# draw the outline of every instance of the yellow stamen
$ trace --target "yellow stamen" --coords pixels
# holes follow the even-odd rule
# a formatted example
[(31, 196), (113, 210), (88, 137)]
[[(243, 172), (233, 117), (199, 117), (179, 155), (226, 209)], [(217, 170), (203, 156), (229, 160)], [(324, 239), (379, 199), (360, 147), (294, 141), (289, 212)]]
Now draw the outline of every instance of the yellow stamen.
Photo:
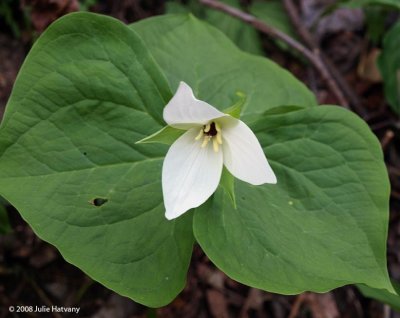
[(202, 148), (206, 147), (211, 138), (210, 136), (204, 136), (204, 138), (203, 142), (201, 146)]
[(219, 148), (219, 145), (216, 138), (213, 138), (213, 148), (214, 152), (218, 152)]
[(203, 128), (202, 130), (201, 128), (199, 133), (195, 138), (195, 140), (200, 140), (203, 135)]
[(216, 140), (219, 145), (222, 145), (222, 139), (221, 135), (222, 135), (219, 131), (215, 137)]
[[(214, 122), (202, 126), (204, 127), (200, 129), (200, 130), (199, 134), (195, 137), (195, 141), (200, 140), (203, 136), (204, 138), (202, 142), (200, 147), (205, 148), (212, 139), (213, 149), (216, 152), (220, 151), (219, 150), (219, 145), (222, 145), (222, 133), (220, 125)], [(211, 128), (213, 129), (211, 132)]]

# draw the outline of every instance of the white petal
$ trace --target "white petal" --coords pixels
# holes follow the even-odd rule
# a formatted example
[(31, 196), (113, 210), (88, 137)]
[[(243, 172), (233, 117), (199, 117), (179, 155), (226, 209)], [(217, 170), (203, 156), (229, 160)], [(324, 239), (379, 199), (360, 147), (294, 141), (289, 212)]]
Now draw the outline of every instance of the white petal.
[(266, 183), (270, 183), (274, 184), (278, 181), (267, 160), (260, 144), (257, 138), (248, 126), (241, 121), (233, 118), (226, 118), (222, 124), (222, 136), (223, 142), (222, 147), (223, 149), (224, 163), (228, 170), (237, 178), (254, 185), (258, 185)]
[(165, 215), (167, 219), (174, 219), (192, 208), (198, 207), (208, 199), (215, 191), (219, 183), (222, 171), (223, 164), (222, 151), (214, 152), (210, 142), (206, 147), (201, 148), (201, 141), (195, 141), (195, 138), (199, 131), (195, 128), (186, 132), (173, 143), (169, 150), (163, 163), (162, 176), (162, 182), (164, 202), (166, 210)]
[(175, 94), (165, 107), (163, 113), (163, 117), (167, 124), (173, 127), (183, 129), (188, 129), (196, 125), (203, 125), (216, 118), (222, 117), (226, 115), (207, 103), (199, 100), (194, 97), (192, 89), (185, 82), (181, 82)]

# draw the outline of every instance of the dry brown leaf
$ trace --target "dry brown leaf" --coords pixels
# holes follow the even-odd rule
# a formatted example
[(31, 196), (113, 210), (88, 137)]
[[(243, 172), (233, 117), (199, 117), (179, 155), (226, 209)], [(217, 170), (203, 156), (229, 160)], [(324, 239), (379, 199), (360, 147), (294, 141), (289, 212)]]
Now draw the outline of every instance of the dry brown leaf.
[(313, 318), (336, 318), (341, 317), (335, 300), (332, 293), (319, 294), (311, 293), (307, 293), (307, 300), (310, 309), (313, 315)]
[(382, 78), (379, 70), (377, 64), (377, 60), (380, 54), (381, 50), (377, 48), (373, 48), (373, 49), (366, 53), (362, 55), (358, 65), (357, 72), (359, 77), (366, 80), (376, 83), (382, 82)]
[(79, 9), (79, 4), (78, 0), (24, 0), (21, 2), (21, 6), (30, 8), (31, 16), (31, 20), (34, 27), (39, 33), (45, 30), (47, 26), (58, 18), (68, 13), (80, 10)]
[(209, 289), (207, 292), (207, 300), (212, 316), (216, 318), (229, 318), (228, 307), (227, 302), (223, 294), (220, 292), (214, 289)]

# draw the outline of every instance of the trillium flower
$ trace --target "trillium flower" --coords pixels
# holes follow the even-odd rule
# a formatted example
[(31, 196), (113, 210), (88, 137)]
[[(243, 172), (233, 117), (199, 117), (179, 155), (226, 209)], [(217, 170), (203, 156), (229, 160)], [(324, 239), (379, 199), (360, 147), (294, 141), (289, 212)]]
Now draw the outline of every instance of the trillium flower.
[(170, 147), (163, 164), (162, 175), (162, 184), (166, 218), (170, 220), (176, 218), (192, 208), (198, 207), (206, 201), (216, 190), (220, 181), (224, 165), (233, 176), (252, 185), (260, 185), (266, 183), (276, 183), (276, 178), (265, 156), (261, 146), (255, 135), (245, 123), (227, 114), (223, 113), (207, 103), (194, 97), (192, 89), (185, 83), (181, 82), (175, 94), (164, 109), (163, 116), (167, 124), (175, 128), (187, 130), (184, 134), (179, 137)]

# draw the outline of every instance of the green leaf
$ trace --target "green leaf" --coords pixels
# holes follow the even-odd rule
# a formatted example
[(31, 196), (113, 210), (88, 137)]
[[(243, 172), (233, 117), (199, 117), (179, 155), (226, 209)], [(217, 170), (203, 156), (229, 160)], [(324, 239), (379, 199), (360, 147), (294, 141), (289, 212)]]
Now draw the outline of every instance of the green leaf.
[(14, 17), (13, 2), (12, 0), (5, 0), (1, 2), (0, 3), (0, 16), (4, 22), (11, 30), (15, 38), (19, 38), (21, 35), (21, 31), (18, 20)]
[(386, 30), (385, 22), (389, 11), (386, 7), (376, 6), (368, 6), (364, 9), (365, 21), (368, 37), (374, 46), (378, 46)]
[(388, 6), (400, 9), (400, 4), (399, 0), (351, 0), (347, 1), (344, 1), (343, 7), (344, 6), (351, 8), (357, 8), (372, 5)]
[(250, 126), (257, 136), (277, 177), (277, 185), (253, 186), (235, 179), (236, 209), (232, 206), (231, 199), (220, 188), (210, 200), (194, 212), (194, 235), (209, 258), (230, 277), (245, 284), (272, 292), (291, 294), (307, 291), (324, 292), (346, 284), (361, 283), (393, 292), (386, 269), (386, 243), (388, 220), (389, 183), (379, 142), (362, 120), (352, 113), (338, 107), (323, 106), (296, 110), (291, 107), (287, 113), (280, 111), (263, 116)]
[(271, 0), (267, 1), (258, 1), (254, 2), (250, 8), (250, 12), (263, 20), (270, 25), (289, 35), (294, 38), (298, 37), (287, 14), (284, 6), (282, 2), (277, 0)]
[(226, 193), (229, 197), (234, 208), (236, 209), (236, 198), (234, 188), (234, 178), (232, 174), (225, 168), (227, 167), (223, 167), (223, 169), (221, 177), (220, 186), (224, 189)]
[(152, 143), (160, 143), (168, 145), (170, 145), (185, 132), (185, 130), (174, 128), (170, 126), (165, 126), (160, 130), (155, 133), (136, 142), (137, 144)]
[(381, 72), (384, 83), (384, 90), (387, 101), (394, 111), (400, 114), (400, 56), (399, 52), (400, 42), (400, 21), (390, 29), (385, 36), (383, 43), (383, 49), (381, 54), (378, 60), (378, 65)]
[(88, 13), (76, 13), (64, 17), (52, 24), (34, 45), (19, 74), (0, 129), (0, 193), (16, 207), (38, 236), (56, 246), (67, 261), (77, 266), (94, 279), (119, 293), (149, 306), (161, 306), (167, 304), (183, 289), (192, 249), (191, 215), (168, 222), (164, 216), (161, 186), (161, 165), (168, 147), (161, 145), (139, 145), (135, 142), (163, 128), (162, 110), (171, 97), (167, 81), (138, 36), (122, 23), (112, 18)]
[(197, 98), (206, 101), (222, 111), (237, 102), (236, 92), (240, 91), (247, 95), (246, 101), (242, 109), (241, 119), (248, 124), (256, 119), (265, 111), (281, 105), (296, 105), (308, 107), (316, 105), (315, 96), (300, 82), (289, 73), (268, 59), (251, 55), (243, 52), (236, 48), (221, 32), (190, 15), (167, 15), (144, 20), (131, 26), (142, 38), (167, 77), (174, 92), (180, 81), (184, 81), (192, 87)]
[(379, 301), (387, 304), (395, 310), (400, 312), (400, 284), (396, 283), (397, 282), (392, 281), (392, 284), (395, 290), (397, 295), (394, 295), (394, 294), (387, 291), (387, 290), (372, 288), (365, 285), (360, 285), (362, 284), (357, 285), (357, 287), (364, 296), (366, 297), (375, 299)]
[[(250, 13), (257, 17), (264, 22), (269, 25), (285, 33), (294, 39), (298, 39), (298, 36), (287, 14), (282, 1), (278, 0), (271, 0), (269, 1), (257, 1), (251, 5), (250, 9)], [(289, 48), (287, 44), (281, 41), (276, 41), (282, 49), (287, 49)]]
[[(263, 52), (260, 38), (256, 30), (251, 26), (243, 22), (242, 21), (227, 14), (213, 9), (206, 9), (206, 18), (205, 20), (225, 33), (239, 48), (247, 52), (254, 54), (263, 55)], [(235, 8), (241, 9), (239, 0), (222, 0), (222, 2)]]
[(190, 13), (190, 11), (191, 11), (189, 7), (184, 5), (180, 2), (174, 1), (167, 1), (165, 4), (165, 13), (168, 14), (183, 14)]
[[(197, 0), (191, 0), (185, 5), (178, 2), (167, 2), (166, 7), (166, 12), (170, 14), (183, 13), (191, 13), (197, 17), (206, 21), (220, 30), (241, 49), (247, 52), (254, 54), (263, 55), (262, 45), (257, 31), (251, 26), (225, 13), (207, 7), (203, 5), (199, 4)], [(239, 0), (222, 0), (220, 1), (235, 8), (241, 8)]]

